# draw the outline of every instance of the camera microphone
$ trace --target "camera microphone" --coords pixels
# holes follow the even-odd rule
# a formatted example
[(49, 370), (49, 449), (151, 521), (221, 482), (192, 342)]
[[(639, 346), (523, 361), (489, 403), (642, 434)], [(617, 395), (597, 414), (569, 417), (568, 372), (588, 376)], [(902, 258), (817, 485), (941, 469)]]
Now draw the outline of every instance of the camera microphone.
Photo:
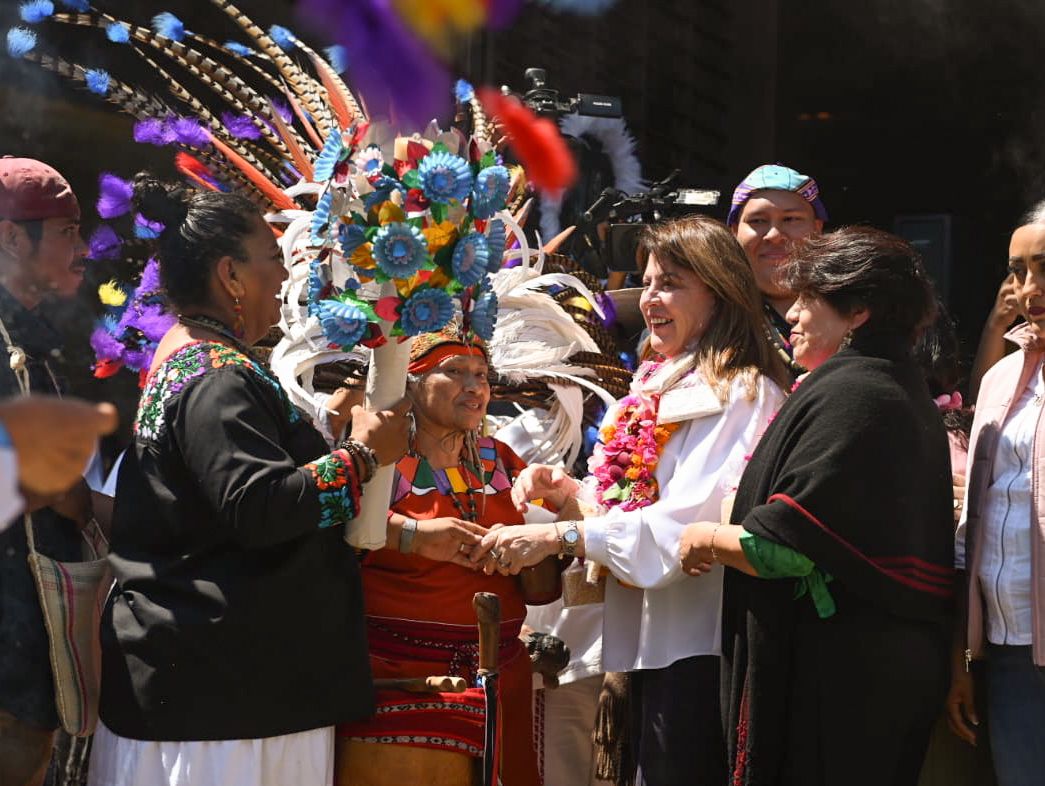
[(619, 200), (623, 193), (617, 189), (611, 187), (607, 187), (602, 191), (597, 199), (583, 214), (583, 220), (587, 223), (592, 223), (597, 215), (601, 213), (606, 207)]

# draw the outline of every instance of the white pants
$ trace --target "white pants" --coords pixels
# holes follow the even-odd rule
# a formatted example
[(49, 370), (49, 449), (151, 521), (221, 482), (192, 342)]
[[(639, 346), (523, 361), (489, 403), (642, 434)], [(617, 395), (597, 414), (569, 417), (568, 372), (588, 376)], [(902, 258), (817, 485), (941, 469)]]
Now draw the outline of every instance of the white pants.
[(331, 727), (261, 739), (174, 742), (133, 740), (116, 735), (99, 722), (93, 742), (89, 772), (88, 786), (329, 786), (333, 783), (334, 731)]
[(603, 676), (600, 674), (554, 688), (535, 691), (535, 701), (539, 704), (543, 701), (543, 726), (540, 730), (543, 782), (545, 786), (583, 786), (610, 783), (595, 779), (592, 735)]

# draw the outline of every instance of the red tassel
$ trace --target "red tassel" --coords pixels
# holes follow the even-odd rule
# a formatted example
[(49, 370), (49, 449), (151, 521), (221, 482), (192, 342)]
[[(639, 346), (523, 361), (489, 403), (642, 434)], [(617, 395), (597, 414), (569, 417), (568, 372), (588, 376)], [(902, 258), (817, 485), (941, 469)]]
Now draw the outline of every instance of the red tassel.
[(517, 155), (530, 181), (543, 190), (556, 191), (567, 188), (575, 182), (577, 175), (576, 164), (558, 128), (551, 119), (537, 117), (533, 112), (514, 97), (505, 96), (494, 88), (484, 87), (477, 91), (480, 100), (488, 112), (500, 123), (507, 135), (509, 144)]

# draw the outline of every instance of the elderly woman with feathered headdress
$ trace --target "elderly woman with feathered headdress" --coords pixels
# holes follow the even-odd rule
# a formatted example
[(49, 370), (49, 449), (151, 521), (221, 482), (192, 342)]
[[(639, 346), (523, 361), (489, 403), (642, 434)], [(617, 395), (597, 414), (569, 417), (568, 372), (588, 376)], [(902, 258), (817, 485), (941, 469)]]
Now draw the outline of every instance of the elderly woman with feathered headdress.
[[(558, 595), (557, 589), (545, 597), (529, 596), (519, 575), (486, 574), (468, 556), (493, 525), (520, 525), (524, 517), (511, 500), (511, 485), (527, 465), (504, 442), (481, 434), (491, 396), (491, 371), (486, 343), (455, 321), (440, 331), (415, 337), (411, 350), (407, 391), (416, 425), (408, 453), (397, 463), (389, 514), (386, 546), (363, 556), (362, 570), (371, 664), (375, 678), (408, 678), (435, 675), (462, 676), (474, 684), (478, 656), (473, 594), (486, 591), (499, 595), (503, 619), (500, 638), (501, 782), (508, 786), (523, 786), (539, 783), (532, 733), (530, 661), (519, 636), (528, 603), (546, 602)], [(378, 697), (378, 715), (369, 720), (338, 727), (338, 783), (358, 782), (359, 765), (372, 768), (375, 755), (400, 763), (412, 753), (391, 745), (363, 745), (395, 738), (406, 746), (438, 748), (433, 759), (467, 776), (472, 764), (459, 753), (482, 754), (483, 723), (473, 723), (482, 698), (469, 693), (454, 701), (463, 707), (444, 706), (421, 720), (415, 715), (410, 735), (403, 732), (396, 716), (404, 710), (402, 697)], [(558, 567), (554, 559), (543, 568), (557, 577)], [(405, 701), (417, 705), (417, 697)]]

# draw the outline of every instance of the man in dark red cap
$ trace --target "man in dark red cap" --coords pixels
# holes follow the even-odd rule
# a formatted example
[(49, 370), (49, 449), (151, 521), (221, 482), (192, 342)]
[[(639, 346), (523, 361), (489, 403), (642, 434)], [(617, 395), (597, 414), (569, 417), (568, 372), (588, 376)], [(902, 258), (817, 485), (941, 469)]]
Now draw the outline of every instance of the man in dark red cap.
[[(21, 394), (26, 380), (32, 393), (61, 394), (62, 339), (58, 333), (36, 309), (45, 298), (73, 298), (82, 282), (87, 249), (79, 230), (80, 208), (68, 182), (52, 167), (31, 159), (0, 157), (0, 321), (3, 325), (0, 344), (0, 399)], [(19, 524), (0, 532), (0, 784), (7, 786), (37, 786), (45, 775), (58, 722), (46, 630), (28, 564), (25, 528)], [(31, 512), (37, 550), (56, 559), (74, 561), (82, 559), (78, 527), (90, 517), (90, 497), (83, 483), (61, 497), (40, 496), (23, 489), (27, 510)]]

